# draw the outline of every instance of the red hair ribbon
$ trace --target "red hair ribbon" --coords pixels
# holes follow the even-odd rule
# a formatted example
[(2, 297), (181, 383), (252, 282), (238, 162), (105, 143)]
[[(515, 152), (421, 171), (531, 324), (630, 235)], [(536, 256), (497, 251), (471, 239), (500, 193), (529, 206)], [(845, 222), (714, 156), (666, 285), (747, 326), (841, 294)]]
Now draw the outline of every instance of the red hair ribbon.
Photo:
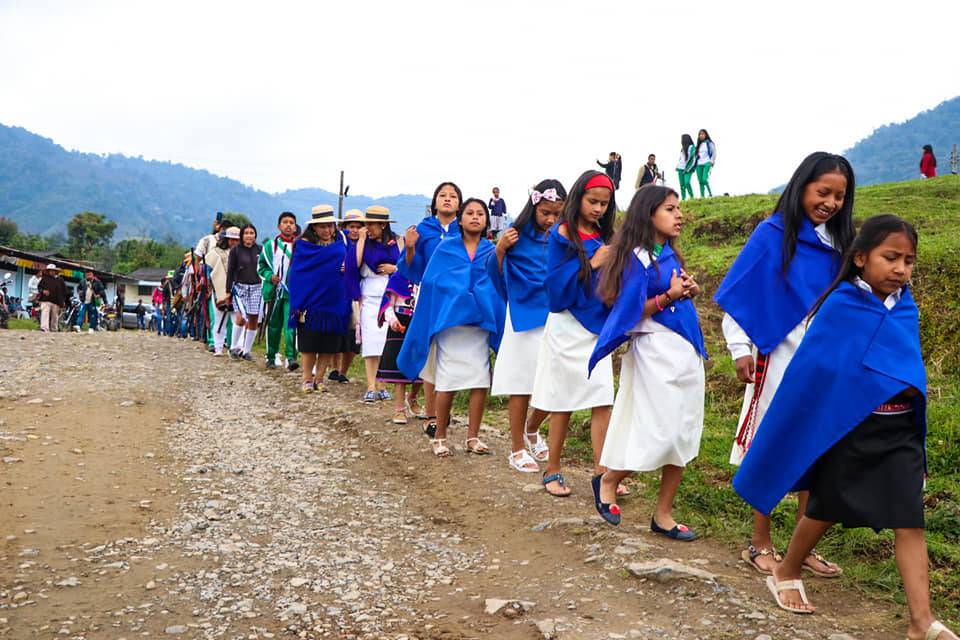
[(611, 192), (615, 191), (612, 181), (606, 174), (596, 174), (586, 183), (585, 190), (598, 187), (602, 187), (610, 189)]

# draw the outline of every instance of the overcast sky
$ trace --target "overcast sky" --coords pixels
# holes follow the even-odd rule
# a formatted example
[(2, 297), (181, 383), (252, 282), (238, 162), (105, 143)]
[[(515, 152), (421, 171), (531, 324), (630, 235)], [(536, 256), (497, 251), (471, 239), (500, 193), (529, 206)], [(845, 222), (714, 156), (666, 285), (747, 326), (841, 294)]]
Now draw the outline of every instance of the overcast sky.
[(765, 192), (787, 180), (799, 161), (815, 149), (841, 152), (882, 124), (902, 121), (960, 93), (960, 2), (953, 0), (900, 3), (828, 1), (784, 2), (499, 1), (316, 2), (87, 1), (0, 0), (0, 124), (25, 127), (70, 149), (169, 160), (230, 177), (269, 192), (311, 186), (336, 191), (341, 168), (353, 192), (376, 197), (398, 193), (430, 193), (439, 181), (453, 179), (470, 195), (487, 196), (496, 183), (515, 214), (532, 183), (553, 176), (569, 187), (580, 172), (615, 149), (625, 158), (621, 206), (625, 206), (640, 166), (652, 151), (674, 187), (680, 134), (706, 128), (718, 145), (718, 162), (711, 180), (715, 193)]

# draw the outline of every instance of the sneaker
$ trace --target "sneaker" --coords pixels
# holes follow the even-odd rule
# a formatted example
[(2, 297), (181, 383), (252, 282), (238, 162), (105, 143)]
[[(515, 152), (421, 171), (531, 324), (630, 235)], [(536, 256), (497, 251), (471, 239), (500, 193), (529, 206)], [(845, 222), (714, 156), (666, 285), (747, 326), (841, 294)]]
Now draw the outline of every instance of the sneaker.
[(300, 367), (299, 363), (295, 360), (291, 361), (290, 360), (286, 366), (287, 370), (291, 372), (295, 371)]
[(415, 396), (412, 397), (408, 395), (405, 401), (405, 407), (410, 417), (415, 417), (421, 419), (426, 419), (426, 413), (423, 407), (418, 402)]
[(88, 328), (88, 333), (89, 335), (93, 335), (95, 332), (95, 330), (91, 328)]
[(81, 333), (81, 327), (77, 325), (74, 325), (74, 328), (75, 332), (80, 333)]
[(239, 360), (240, 358), (240, 354), (239, 350), (231, 349), (229, 352), (230, 358), (233, 360)]
[(363, 401), (369, 403), (374, 403), (377, 399), (377, 393), (374, 391), (367, 391), (363, 397)]
[(339, 377), (340, 375), (338, 370), (331, 370), (328, 375), (328, 379), (331, 381), (339, 381)]
[(395, 412), (392, 420), (394, 424), (407, 424), (407, 421), (405, 409), (403, 406), (395, 407)]
[(377, 395), (378, 400), (384, 401), (393, 399), (391, 394), (386, 390), (380, 390)]
[(337, 379), (339, 383), (348, 383), (350, 382), (349, 378), (344, 375), (342, 374), (343, 373), (339, 374)]
[(243, 353), (245, 354), (241, 354), (240, 358), (246, 361), (254, 361), (254, 357), (249, 353)]
[(269, 370), (274, 370), (276, 369), (276, 365), (274, 361), (272, 360), (267, 360), (265, 364), (265, 368)]
[(216, 357), (219, 357), (224, 355), (224, 353), (221, 349), (221, 351), (214, 350), (212, 355)]
[[(210, 352), (215, 352), (215, 346), (213, 345), (208, 345), (207, 350)], [(221, 354), (219, 355), (222, 355), (222, 351)]]

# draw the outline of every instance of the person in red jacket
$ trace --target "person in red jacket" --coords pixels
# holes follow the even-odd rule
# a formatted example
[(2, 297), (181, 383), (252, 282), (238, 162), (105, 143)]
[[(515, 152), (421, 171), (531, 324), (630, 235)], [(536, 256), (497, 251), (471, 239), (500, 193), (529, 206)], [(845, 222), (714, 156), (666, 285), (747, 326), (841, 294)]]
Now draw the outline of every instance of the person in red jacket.
[(920, 164), (920, 170), (923, 178), (931, 178), (936, 177), (936, 167), (937, 165), (936, 158), (932, 150), (932, 145), (923, 145), (923, 155)]

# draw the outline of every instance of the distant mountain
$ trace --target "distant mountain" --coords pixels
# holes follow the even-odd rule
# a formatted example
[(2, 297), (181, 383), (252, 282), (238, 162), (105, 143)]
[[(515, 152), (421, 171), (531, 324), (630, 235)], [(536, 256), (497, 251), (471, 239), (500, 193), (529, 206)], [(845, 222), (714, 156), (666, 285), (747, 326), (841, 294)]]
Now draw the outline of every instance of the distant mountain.
[[(113, 239), (147, 236), (162, 239), (169, 235), (184, 243), (191, 244), (208, 230), (217, 210), (245, 213), (260, 230), (261, 236), (274, 234), (277, 215), (284, 210), (293, 211), (301, 221), (309, 217), (311, 208), (318, 204), (337, 204), (338, 195), (321, 189), (301, 189), (272, 194), (249, 187), (237, 181), (178, 164), (127, 157), (119, 154), (103, 155), (67, 151), (52, 141), (21, 128), (0, 125), (0, 214), (16, 221), (21, 232), (45, 235), (56, 232), (65, 233), (67, 222), (77, 213), (89, 210), (101, 213), (118, 223)], [(375, 204), (388, 207), (399, 228), (415, 223), (423, 217), (429, 198), (423, 195), (400, 195), (378, 198), (351, 195), (344, 202), (344, 208), (363, 208)]]
[[(919, 165), (924, 145), (931, 144), (937, 159), (937, 174), (942, 175), (950, 173), (950, 153), (954, 144), (960, 145), (960, 96), (943, 102), (934, 108), (923, 112), (904, 122), (883, 125), (842, 153), (851, 163), (854, 169), (857, 186), (914, 180), (920, 178)], [(786, 184), (774, 188), (772, 192), (782, 192)]]

